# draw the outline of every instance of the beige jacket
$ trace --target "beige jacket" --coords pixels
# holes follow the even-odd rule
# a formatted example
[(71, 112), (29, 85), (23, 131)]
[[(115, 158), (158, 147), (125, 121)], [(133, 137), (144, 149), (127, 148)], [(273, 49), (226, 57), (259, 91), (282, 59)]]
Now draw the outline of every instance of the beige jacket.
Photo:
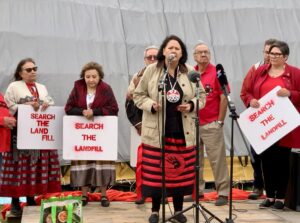
[[(143, 76), (134, 92), (133, 97), (134, 101), (138, 108), (143, 109), (142, 132), (141, 136), (142, 142), (148, 145), (156, 147), (161, 147), (161, 136), (162, 130), (161, 126), (162, 112), (151, 113), (151, 109), (154, 102), (159, 102), (161, 105), (161, 93), (158, 92), (158, 87), (159, 81), (163, 75), (163, 69), (156, 67), (157, 63), (155, 63), (148, 66), (145, 71)], [(178, 72), (177, 79), (179, 84), (183, 92), (183, 96), (182, 103), (187, 103), (192, 100), (194, 104), (194, 111), (187, 113), (182, 113), (182, 119), (185, 138), (186, 142), (186, 146), (191, 146), (195, 145), (196, 138), (195, 135), (195, 126), (193, 117), (197, 116), (195, 112), (196, 109), (195, 84), (189, 81), (187, 73), (182, 73)], [(205, 92), (200, 82), (199, 105), (199, 109), (205, 106)], [(193, 67), (187, 65), (188, 71), (192, 71)]]

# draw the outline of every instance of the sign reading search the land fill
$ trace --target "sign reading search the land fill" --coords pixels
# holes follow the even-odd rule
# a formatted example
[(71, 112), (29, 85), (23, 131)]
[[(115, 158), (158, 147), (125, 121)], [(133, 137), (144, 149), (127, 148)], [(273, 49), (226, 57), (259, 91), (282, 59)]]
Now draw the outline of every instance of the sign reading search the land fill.
[(284, 136), (286, 135), (294, 129), (299, 126), (300, 122), (300, 116), (298, 112), (294, 106), (291, 102), (288, 97), (278, 97), (277, 92), (281, 87), (277, 86), (267, 94), (259, 100), (260, 106), (259, 108), (249, 108), (240, 114), (240, 119), (239, 117), (238, 122), (244, 134), (247, 138), (257, 154), (260, 154)]
[(34, 112), (32, 106), (28, 105), (18, 105), (18, 119), (17, 123), (18, 127), (17, 132), (17, 149), (42, 149), (46, 150), (53, 149), (57, 150), (62, 148), (62, 120), (65, 113), (63, 107), (54, 106), (50, 106), (44, 111), (39, 110)]
[(118, 146), (118, 118), (115, 116), (97, 116), (92, 120), (88, 120), (82, 116), (65, 116), (63, 119), (63, 159), (68, 160), (117, 160)]

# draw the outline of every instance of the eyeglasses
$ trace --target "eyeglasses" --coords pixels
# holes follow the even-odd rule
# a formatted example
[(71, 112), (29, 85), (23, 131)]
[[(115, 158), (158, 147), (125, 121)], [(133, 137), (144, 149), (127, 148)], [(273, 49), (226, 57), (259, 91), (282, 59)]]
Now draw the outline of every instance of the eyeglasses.
[(193, 55), (199, 55), (197, 54), (201, 55), (203, 55), (201, 54), (207, 55), (211, 53), (208, 51), (197, 51), (193, 53), (195, 54)]
[(269, 55), (272, 56), (277, 57), (275, 58), (282, 56), (284, 54), (280, 53), (276, 53), (270, 52)]
[(144, 58), (148, 59), (146, 60), (157, 60), (157, 56), (155, 55), (150, 55)]
[(28, 73), (32, 73), (30, 72), (35, 71), (36, 72), (38, 68), (36, 65), (35, 67), (29, 68), (24, 68), (24, 70)]

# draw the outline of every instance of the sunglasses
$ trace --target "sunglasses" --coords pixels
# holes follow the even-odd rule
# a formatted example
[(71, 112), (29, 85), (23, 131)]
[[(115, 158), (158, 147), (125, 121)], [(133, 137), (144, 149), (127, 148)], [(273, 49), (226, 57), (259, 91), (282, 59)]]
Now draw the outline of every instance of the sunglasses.
[(24, 68), (24, 70), (28, 73), (32, 73), (30, 72), (35, 71), (36, 72), (38, 68), (36, 65), (35, 67), (29, 68)]
[(146, 60), (157, 60), (157, 56), (154, 55), (150, 55), (144, 58), (148, 59)]

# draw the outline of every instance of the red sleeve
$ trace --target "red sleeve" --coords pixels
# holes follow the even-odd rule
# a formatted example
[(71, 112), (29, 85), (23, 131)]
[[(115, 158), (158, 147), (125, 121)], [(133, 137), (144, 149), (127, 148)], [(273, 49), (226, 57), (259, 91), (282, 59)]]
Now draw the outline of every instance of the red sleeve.
[(105, 102), (100, 109), (101, 111), (101, 115), (112, 115), (117, 116), (119, 110), (118, 105), (111, 87), (107, 85), (104, 91), (103, 92), (103, 98), (105, 98)]
[(76, 102), (78, 99), (76, 92), (76, 90), (74, 86), (70, 94), (66, 104), (65, 107), (65, 112), (68, 113), (74, 106), (75, 108)]
[(289, 89), (291, 94), (290, 97), (291, 102), (300, 110), (300, 76), (300, 69), (296, 68), (297, 67), (288, 66), (291, 67), (291, 72), (290, 72), (292, 76), (291, 75), (291, 80), (292, 84), (291, 89)]
[(8, 112), (8, 109), (4, 101), (4, 99), (1, 93), (0, 96), (0, 126), (4, 126), (4, 117), (6, 117)]
[(249, 70), (246, 75), (243, 81), (242, 88), (240, 93), (240, 97), (246, 107), (249, 107), (250, 101), (254, 98), (252, 94), (251, 93), (251, 89), (252, 81), (254, 77), (255, 72), (256, 70), (254, 64)]
[(0, 115), (0, 126), (4, 126), (4, 117), (1, 116), (1, 113)]

